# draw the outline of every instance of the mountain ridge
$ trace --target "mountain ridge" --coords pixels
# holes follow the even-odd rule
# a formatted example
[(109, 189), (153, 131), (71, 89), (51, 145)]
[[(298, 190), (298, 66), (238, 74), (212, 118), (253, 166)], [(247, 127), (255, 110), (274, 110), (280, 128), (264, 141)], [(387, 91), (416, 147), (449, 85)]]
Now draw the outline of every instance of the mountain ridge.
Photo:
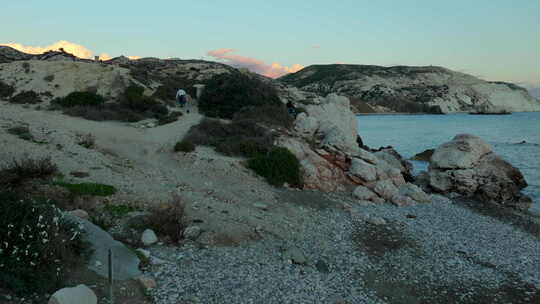
[(453, 71), (445, 67), (433, 66), (396, 66), (388, 67), (372, 65), (333, 64), (329, 65), (315, 65), (309, 66), (300, 71), (280, 77), (278, 81), (297, 87), (302, 90), (323, 95), (334, 92), (349, 97), (356, 104), (365, 108), (370, 108), (376, 112), (418, 112), (441, 113), (486, 111), (490, 112), (507, 111), (513, 112), (524, 111), (540, 111), (540, 102), (531, 96), (526, 89), (511, 83), (496, 81), (486, 81), (464, 73)]

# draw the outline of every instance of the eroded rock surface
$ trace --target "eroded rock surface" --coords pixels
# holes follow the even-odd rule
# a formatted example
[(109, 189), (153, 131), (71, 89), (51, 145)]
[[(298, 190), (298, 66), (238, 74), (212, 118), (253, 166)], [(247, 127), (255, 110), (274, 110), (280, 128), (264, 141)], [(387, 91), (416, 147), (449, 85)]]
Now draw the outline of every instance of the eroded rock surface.
[(528, 184), (519, 170), (493, 152), (490, 145), (477, 136), (465, 134), (460, 134), (450, 141), (437, 148), (432, 156), (429, 169), (429, 184), (435, 191), (447, 194), (455, 192), (468, 197), (475, 197), (482, 202), (521, 209), (529, 209), (531, 202), (530, 198), (520, 192)]

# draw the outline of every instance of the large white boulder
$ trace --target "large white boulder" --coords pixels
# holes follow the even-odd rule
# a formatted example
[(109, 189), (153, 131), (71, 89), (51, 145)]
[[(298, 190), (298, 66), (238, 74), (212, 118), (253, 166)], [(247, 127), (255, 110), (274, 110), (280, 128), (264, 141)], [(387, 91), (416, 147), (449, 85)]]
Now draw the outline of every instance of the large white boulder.
[(528, 209), (532, 201), (520, 191), (528, 185), (520, 171), (491, 151), (491, 147), (479, 138), (471, 135), (458, 135), (451, 141), (440, 146), (433, 154), (429, 168), (429, 184), (432, 189), (444, 194), (457, 193), (470, 197), (475, 197), (482, 202), (521, 209)]
[(431, 158), (430, 167), (442, 169), (468, 169), (473, 167), (479, 161), (481, 157), (491, 152), (492, 148), (490, 145), (477, 136), (466, 134), (459, 134), (453, 138), (450, 142), (445, 143), (436, 149)]
[(48, 304), (97, 304), (97, 298), (94, 292), (89, 288), (85, 285), (82, 284), (75, 287), (69, 288), (63, 288), (55, 292), (51, 297), (48, 302)]

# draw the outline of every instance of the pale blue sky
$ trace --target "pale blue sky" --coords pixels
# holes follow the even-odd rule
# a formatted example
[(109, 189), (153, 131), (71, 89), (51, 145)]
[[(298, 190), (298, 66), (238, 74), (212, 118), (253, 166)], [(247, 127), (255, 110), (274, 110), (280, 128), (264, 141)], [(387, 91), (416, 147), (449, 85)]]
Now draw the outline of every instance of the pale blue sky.
[(18, 43), (31, 46), (45, 46), (62, 39), (82, 45), (97, 54), (104, 52), (116, 56), (121, 54), (143, 56), (217, 59), (207, 55), (208, 51), (225, 48), (237, 50), (229, 53), (260, 60), (268, 64), (277, 63), (285, 66), (336, 63), (391, 65), (437, 65), (463, 71), (491, 80), (501, 80), (521, 83), (528, 82), (540, 86), (540, 0), (461, 0), (365, 1), (361, 0), (259, 1), (210, 1), (206, 0), (188, 1), (105, 1), (99, 0), (82, 2), (61, 0), (47, 1), (26, 0), (22, 1), (3, 1), (1, 12), (0, 43)]

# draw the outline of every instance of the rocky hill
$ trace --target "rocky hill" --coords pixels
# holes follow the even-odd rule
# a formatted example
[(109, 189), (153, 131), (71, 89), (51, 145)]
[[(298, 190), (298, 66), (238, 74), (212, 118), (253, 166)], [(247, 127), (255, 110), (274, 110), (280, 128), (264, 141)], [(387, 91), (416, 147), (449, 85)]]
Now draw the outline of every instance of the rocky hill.
[(367, 65), (316, 65), (310, 66), (298, 72), (281, 77), (279, 80), (286, 84), (295, 86), (302, 90), (308, 91), (323, 95), (331, 93), (336, 93), (348, 96), (360, 112), (425, 112), (438, 113), (492, 111), (508, 111), (512, 112), (525, 111), (540, 111), (540, 101), (531, 96), (525, 89), (513, 84), (501, 82), (488, 82), (467, 74), (457, 72), (441, 67), (413, 67), (403, 66), (387, 67)]
[(60, 51), (52, 51), (37, 55), (23, 53), (9, 47), (0, 47), (0, 81), (14, 88), (13, 95), (28, 90), (42, 95), (42, 99), (61, 97), (75, 91), (93, 91), (108, 98), (114, 98), (130, 84), (134, 83), (145, 88), (145, 95), (151, 95), (162, 100), (173, 100), (177, 89), (182, 87), (194, 96), (195, 92), (193, 85), (204, 81), (217, 74), (232, 72), (234, 68), (220, 63), (197, 60), (166, 60), (154, 58), (144, 58), (136, 60), (131, 60), (125, 57), (117, 57), (107, 61), (96, 61), (78, 58), (71, 54)]

